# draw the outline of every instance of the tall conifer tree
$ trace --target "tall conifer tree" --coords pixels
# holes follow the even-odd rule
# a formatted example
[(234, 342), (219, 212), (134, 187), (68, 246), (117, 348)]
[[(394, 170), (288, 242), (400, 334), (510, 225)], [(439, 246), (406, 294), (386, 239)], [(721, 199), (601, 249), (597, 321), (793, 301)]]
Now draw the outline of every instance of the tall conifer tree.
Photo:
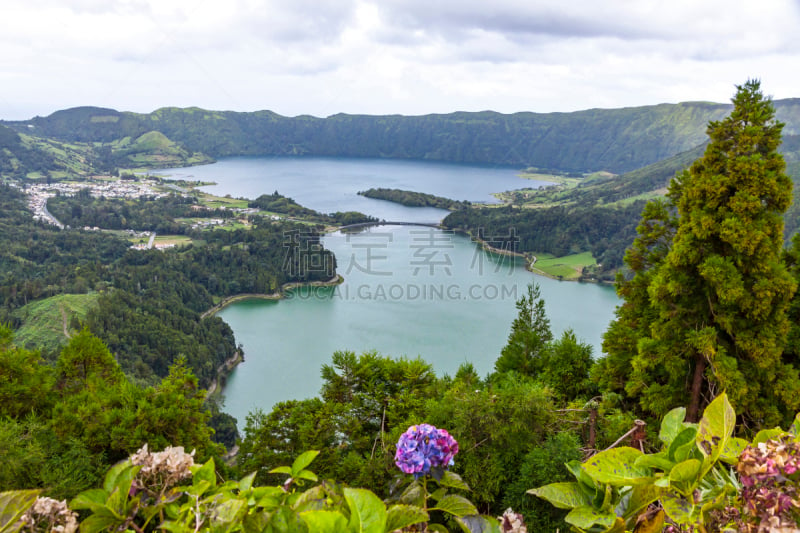
[[(630, 367), (625, 390), (646, 410), (661, 415), (674, 406), (687, 403), (687, 419), (696, 420), (704, 405), (725, 389), (738, 410), (754, 425), (773, 425), (800, 406), (800, 385), (796, 369), (784, 358), (783, 351), (789, 324), (787, 309), (796, 287), (781, 258), (783, 242), (783, 214), (791, 202), (792, 183), (784, 172), (785, 162), (778, 152), (783, 124), (777, 122), (771, 100), (762, 94), (759, 81), (752, 80), (737, 88), (730, 117), (708, 125), (710, 142), (703, 157), (672, 181), (667, 195), (677, 213), (677, 226), (669, 248), (647, 272), (638, 272), (639, 281), (646, 279), (647, 301), (636, 305), (650, 306), (646, 309), (621, 309), (617, 319), (636, 324), (633, 328), (612, 327), (605, 340), (611, 362), (625, 359), (625, 354), (613, 353), (614, 348), (636, 346), (636, 353), (629, 355)], [(621, 339), (614, 336), (636, 335), (636, 339)], [(641, 289), (633, 292), (641, 299)]]

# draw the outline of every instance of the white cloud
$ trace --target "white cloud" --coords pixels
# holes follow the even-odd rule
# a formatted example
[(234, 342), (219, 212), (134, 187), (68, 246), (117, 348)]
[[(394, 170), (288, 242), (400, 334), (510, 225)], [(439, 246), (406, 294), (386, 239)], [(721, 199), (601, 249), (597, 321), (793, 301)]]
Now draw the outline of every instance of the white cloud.
[(284, 114), (383, 113), (414, 114), (457, 110), (546, 111), (652, 104), (668, 101), (697, 100), (728, 101), (735, 84), (759, 76), (766, 91), (777, 98), (798, 96), (800, 47), (795, 35), (800, 19), (796, 1), (697, 0), (621, 0), (561, 2), (534, 0), (364, 0), (84, 0), (5, 0), (0, 26), (0, 85), (0, 118), (26, 118), (33, 108), (39, 115), (72, 105), (98, 105), (144, 112), (167, 105), (247, 110), (272, 109)]

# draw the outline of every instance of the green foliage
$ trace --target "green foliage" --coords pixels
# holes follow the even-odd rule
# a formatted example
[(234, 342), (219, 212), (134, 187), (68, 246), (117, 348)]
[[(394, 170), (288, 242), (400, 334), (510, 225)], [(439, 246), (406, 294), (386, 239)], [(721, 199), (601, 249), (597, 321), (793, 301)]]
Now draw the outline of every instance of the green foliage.
[(548, 344), (552, 337), (549, 320), (546, 316), (543, 299), (541, 299), (540, 290), (537, 284), (531, 282), (527, 289), (527, 294), (522, 296), (516, 303), (518, 315), (513, 321), (508, 341), (500, 356), (495, 362), (495, 369), (498, 373), (512, 370), (528, 376), (536, 377), (543, 372), (547, 364), (547, 354)]
[(157, 131), (179, 144), (215, 157), (231, 155), (304, 155), (358, 157), (386, 157), (514, 166), (582, 172), (602, 169), (617, 172), (632, 170), (695, 147), (703, 141), (703, 127), (708, 121), (721, 118), (730, 106), (700, 102), (619, 109), (546, 114), (528, 113), (503, 114), (491, 112), (446, 114), (413, 117), (393, 116), (335, 115), (324, 119), (305, 116), (290, 118), (267, 111), (244, 113), (210, 111), (194, 108), (165, 108), (146, 115), (86, 107), (59, 111), (49, 116), (7, 124), (22, 131), (30, 131), (29, 123), (38, 134), (69, 141), (110, 143), (128, 137), (135, 139), (151, 131)]
[[(524, 457), (503, 498), (503, 508), (511, 508), (523, 515), (529, 531), (554, 531), (561, 526), (566, 513), (557, 509), (574, 507), (576, 505), (555, 508), (544, 501), (530, 496), (526, 491), (532, 486), (539, 486), (549, 483), (567, 482), (571, 477), (569, 470), (564, 465), (568, 462), (581, 460), (580, 440), (572, 433), (562, 431), (547, 436), (546, 440), (528, 452)], [(586, 503), (589, 498), (581, 492), (575, 492), (572, 497)]]
[(550, 394), (542, 386), (513, 373), (500, 376), (487, 386), (476, 389), (456, 384), (443, 393), (440, 399), (428, 401), (425, 419), (437, 427), (448, 427), (451, 434), (458, 440), (460, 448), (455, 469), (473, 489), (473, 500), (481, 509), (490, 508), (495, 515), (503, 512), (503, 498), (518, 474), (521, 461), (531, 449), (544, 441), (546, 436), (557, 430)]
[(587, 205), (523, 208), (511, 206), (475, 208), (452, 212), (441, 222), (445, 227), (477, 234), (494, 246), (521, 252), (551, 254), (558, 257), (590, 251), (600, 266), (595, 276), (601, 279), (611, 279), (614, 270), (621, 266), (624, 253), (634, 236), (636, 223), (644, 205), (642, 200), (627, 205), (618, 207)]
[(593, 385), (589, 379), (590, 370), (593, 364), (592, 351), (592, 345), (579, 341), (572, 330), (568, 329), (562, 333), (561, 337), (550, 344), (546, 359), (546, 364), (541, 375), (541, 381), (550, 387), (558, 397), (564, 400), (574, 400), (578, 398), (588, 398), (594, 390)]
[(201, 206), (194, 197), (175, 194), (156, 199), (143, 197), (135, 200), (116, 198), (93, 198), (80, 193), (75, 196), (56, 196), (48, 200), (48, 210), (61, 222), (75, 228), (90, 227), (112, 230), (154, 231), (160, 234), (185, 234), (189, 232), (190, 222), (182, 223), (175, 219), (213, 218), (229, 219), (237, 215), (234, 211), (223, 209), (213, 209)]
[(35, 502), (38, 496), (39, 491), (33, 490), (20, 490), (0, 493), (0, 533), (13, 533), (22, 529), (18, 521), (22, 516)]
[(458, 201), (425, 193), (411, 191), (398, 189), (378, 188), (371, 188), (365, 191), (359, 191), (358, 194), (369, 198), (380, 199), (395, 202), (405, 206), (414, 207), (433, 207), (455, 211), (453, 210), (465, 209), (471, 205), (469, 201)]
[[(735, 414), (726, 394), (721, 394), (707, 406), (699, 423), (683, 422), (685, 408), (675, 408), (663, 418), (659, 435), (662, 444), (661, 451), (647, 454), (633, 448), (613, 448), (600, 452), (581, 464), (575, 462), (568, 465), (577, 481), (569, 483), (554, 483), (529, 491), (560, 509), (572, 509), (565, 520), (580, 531), (638, 531), (642, 521), (660, 523), (647, 508), (651, 503), (660, 506), (667, 521), (682, 530), (696, 528), (702, 531), (725, 531), (749, 511), (741, 508), (740, 494), (746, 499), (761, 492), (744, 490), (734, 474), (725, 464), (736, 464), (748, 442), (734, 437)], [(756, 464), (755, 469), (746, 471), (747, 476), (759, 471), (761, 477), (774, 475)], [(770, 434), (770, 438), (780, 438), (786, 434), (779, 429)], [(740, 511), (731, 513), (736, 506), (740, 506)], [(746, 487), (752, 486), (754, 481), (748, 481)]]
[(605, 339), (609, 360), (605, 366), (617, 383), (626, 383), (625, 390), (647, 411), (661, 416), (675, 406), (688, 403), (687, 418), (697, 420), (704, 399), (716, 388), (727, 390), (741, 414), (757, 426), (777, 424), (800, 406), (796, 367), (782, 355), (789, 326), (787, 310), (796, 285), (781, 260), (783, 237), (782, 215), (791, 200), (791, 182), (784, 172), (785, 163), (777, 150), (783, 125), (775, 120), (773, 103), (762, 95), (758, 81), (750, 81), (737, 89), (732, 114), (722, 121), (709, 123), (708, 133), (711, 139), (704, 156), (671, 182), (668, 197), (678, 216), (673, 222), (668, 208), (652, 208), (640, 229), (640, 237), (628, 258), (635, 278), (620, 283), (620, 293), (627, 299)]
[[(447, 493), (447, 487), (466, 488), (465, 484), (455, 474), (445, 475), (438, 483), (440, 487), (433, 495), (427, 492), (425, 483), (413, 482), (400, 499), (420, 500), (422, 504), (384, 502), (369, 490), (344, 486), (328, 481), (317, 484), (317, 477), (307, 468), (317, 455), (316, 451), (305, 452), (295, 459), (291, 467), (278, 467), (275, 471), (291, 475), (281, 486), (254, 486), (255, 473), (236, 481), (223, 481), (217, 478), (214, 460), (198, 465), (180, 448), (168, 448), (158, 453), (150, 453), (146, 447), (108, 470), (101, 487), (85, 490), (72, 499), (68, 508), (52, 500), (38, 498), (39, 490), (0, 492), (0, 531), (17, 532), (24, 523), (30, 528), (42, 527), (40, 511), (32, 512), (38, 506), (59, 509), (58, 516), (43, 517), (50, 520), (48, 527), (74, 531), (75, 511), (85, 511), (79, 529), (90, 533), (115, 530), (190, 532), (205, 531), (352, 533), (385, 533), (419, 527), (432, 531), (449, 531), (441, 524), (429, 524), (431, 513), (443, 513), (450, 516), (463, 532), (500, 532), (497, 520), (477, 514), (477, 509), (464, 497)], [(297, 490), (304, 479), (315, 484), (304, 491)]]
[(0, 323), (0, 417), (21, 418), (32, 412), (49, 410), (53, 400), (49, 394), (53, 382), (52, 370), (43, 364), (39, 353), (12, 347), (11, 342), (13, 335), (11, 329), (6, 325)]
[(378, 221), (375, 217), (367, 216), (362, 213), (353, 211), (347, 212), (339, 212), (328, 214), (323, 214), (311, 209), (302, 206), (292, 199), (284, 196), (275, 191), (272, 195), (264, 194), (253, 200), (248, 202), (248, 207), (255, 208), (268, 212), (284, 214), (292, 217), (323, 224), (330, 224), (345, 225), (372, 222)]

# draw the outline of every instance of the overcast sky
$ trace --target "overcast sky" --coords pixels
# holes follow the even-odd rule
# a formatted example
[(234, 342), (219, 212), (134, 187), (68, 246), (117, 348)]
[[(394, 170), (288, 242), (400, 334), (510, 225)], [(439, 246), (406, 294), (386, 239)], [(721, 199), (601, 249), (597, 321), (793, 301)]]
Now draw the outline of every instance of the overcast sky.
[(143, 113), (167, 106), (246, 111), (269, 109), (281, 114), (326, 116), (340, 112), (374, 114), (417, 114), (488, 110), (545, 112), (644, 105), (695, 100), (729, 102), (737, 84), (758, 77), (765, 92), (777, 99), (800, 96), (800, 0), (406, 0), (3, 0), (0, 21), (0, 119), (24, 119), (79, 105), (93, 105)]

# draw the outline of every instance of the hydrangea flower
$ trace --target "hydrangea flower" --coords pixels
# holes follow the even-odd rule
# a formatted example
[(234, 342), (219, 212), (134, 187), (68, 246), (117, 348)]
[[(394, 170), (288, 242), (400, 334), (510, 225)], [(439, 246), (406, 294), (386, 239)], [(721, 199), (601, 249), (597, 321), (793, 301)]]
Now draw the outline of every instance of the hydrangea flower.
[(453, 464), (453, 458), (458, 451), (458, 443), (446, 430), (437, 428), (429, 424), (412, 425), (398, 440), (395, 458), (395, 463), (404, 473), (411, 474), (418, 478), (431, 472), (431, 468), (446, 468)]

